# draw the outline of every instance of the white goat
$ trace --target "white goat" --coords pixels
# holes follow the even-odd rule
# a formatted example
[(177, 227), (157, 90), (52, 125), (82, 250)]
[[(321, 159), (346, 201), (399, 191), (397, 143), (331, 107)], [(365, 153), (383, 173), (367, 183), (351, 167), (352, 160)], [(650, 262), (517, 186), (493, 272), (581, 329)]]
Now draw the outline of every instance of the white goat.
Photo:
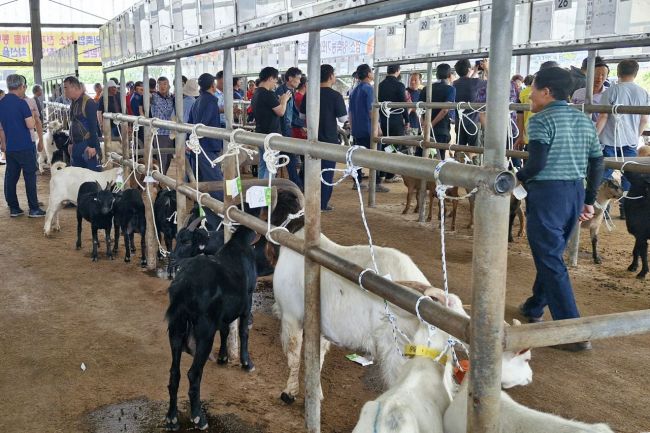
[(53, 228), (59, 232), (60, 228), (58, 213), (66, 201), (76, 204), (77, 197), (80, 185), (85, 182), (89, 182), (98, 181), (103, 187), (109, 182), (113, 182), (122, 171), (122, 168), (115, 168), (101, 172), (96, 172), (88, 169), (77, 167), (66, 167), (63, 162), (52, 163), (51, 172), (49, 200), (44, 226), (44, 235), (49, 236)]
[[(606, 424), (588, 424), (537, 411), (520, 404), (510, 398), (503, 390), (501, 396), (500, 433), (507, 433), (613, 433), (612, 429)], [(464, 380), (458, 393), (444, 415), (444, 433), (465, 433), (467, 426), (467, 410), (468, 380)]]
[[(352, 433), (443, 433), (443, 416), (450, 403), (450, 396), (454, 386), (452, 382), (452, 359), (449, 355), (444, 366), (431, 358), (423, 357), (414, 357), (406, 362), (395, 385), (375, 400), (365, 403), (362, 409), (359, 421)], [(414, 344), (425, 345), (438, 351), (444, 350), (449, 334), (437, 329), (430, 337), (426, 326), (421, 326), (414, 336)]]
[[(331, 341), (338, 345), (372, 354), (379, 361), (385, 385), (390, 386), (394, 384), (404, 360), (397, 349), (392, 327), (386, 317), (383, 300), (377, 296), (363, 290), (357, 285), (321, 267), (321, 366)], [(273, 281), (275, 304), (274, 309), (281, 319), (281, 340), (290, 371), (286, 387), (280, 397), (288, 404), (294, 401), (299, 389), (299, 376), (304, 314), (304, 279), (303, 256), (287, 248), (280, 248)], [(393, 281), (413, 281), (430, 286), (424, 275), (408, 256), (392, 248), (375, 247), (375, 255), (378, 267), (382, 275), (390, 274)], [(341, 246), (321, 235), (320, 248), (365, 268), (373, 268), (368, 246), (363, 245), (353, 246)], [(417, 318), (395, 306), (391, 306), (398, 327), (410, 338), (414, 335), (419, 324)], [(299, 230), (296, 235), (303, 238), (304, 230)]]
[(44, 144), (42, 152), (38, 152), (38, 157), (37, 159), (39, 172), (42, 174), (45, 168), (51, 166), (52, 159), (54, 152), (56, 152), (57, 148), (53, 138), (54, 134), (62, 128), (62, 123), (56, 120), (51, 120), (53, 121), (48, 122), (47, 129), (43, 136)]

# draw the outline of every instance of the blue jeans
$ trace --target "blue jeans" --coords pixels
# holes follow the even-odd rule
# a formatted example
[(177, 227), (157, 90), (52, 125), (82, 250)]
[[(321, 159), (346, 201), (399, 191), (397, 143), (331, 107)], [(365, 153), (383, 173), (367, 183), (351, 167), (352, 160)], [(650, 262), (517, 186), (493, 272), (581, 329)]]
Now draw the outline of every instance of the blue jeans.
[(263, 158), (264, 158), (264, 148), (262, 147), (260, 148), (259, 149), (259, 153), (258, 174), (258, 179), (268, 179), (269, 174), (268, 173), (266, 165)]
[[(333, 187), (325, 184), (321, 180), (321, 210), (325, 210), (328, 206), (333, 191)], [(322, 173), (322, 178), (329, 183), (333, 183), (334, 171), (329, 170)], [(335, 168), (336, 162), (333, 161), (321, 160), (321, 169), (331, 168)]]
[(37, 166), (35, 157), (36, 155), (35, 149), (20, 151), (7, 151), (5, 155), (6, 161), (6, 165), (4, 191), (6, 201), (10, 209), (15, 210), (20, 208), (16, 191), (16, 187), (22, 170), (25, 183), (26, 190), (29, 208), (31, 210), (35, 210), (39, 209), (37, 194), (36, 177)]
[(526, 184), (528, 194), (526, 202), (527, 225), (526, 230), (537, 273), (532, 290), (534, 295), (527, 299), (523, 307), (524, 313), (530, 317), (542, 317), (544, 308), (548, 306), (554, 320), (577, 318), (579, 315), (568, 272), (563, 258), (563, 254), (572, 231), (575, 227), (584, 202), (585, 193), (582, 179), (574, 181), (539, 181)]
[[(625, 146), (616, 149), (616, 155), (614, 146), (605, 145), (603, 149), (603, 157), (614, 157), (617, 155), (621, 158), (621, 152), (624, 157), (637, 157), (637, 152), (636, 148)], [(624, 191), (629, 191), (630, 187), (630, 183), (627, 179), (623, 173), (621, 180), (622, 186)], [(612, 179), (613, 169), (605, 168), (603, 175), (603, 179)]]
[[(102, 171), (102, 168), (98, 160), (97, 154), (92, 158), (88, 158), (86, 151), (86, 149), (88, 146), (87, 141), (81, 141), (83, 142), (73, 144), (71, 159), (71, 165), (75, 167), (79, 167), (89, 169), (95, 171)], [(99, 149), (96, 150), (99, 152)]]
[(290, 180), (294, 183), (302, 190), (304, 190), (303, 182), (298, 172), (298, 166), (300, 162), (300, 159), (298, 155), (289, 153), (282, 152), (282, 155), (285, 155), (289, 157), (289, 164), (286, 166), (289, 177)]

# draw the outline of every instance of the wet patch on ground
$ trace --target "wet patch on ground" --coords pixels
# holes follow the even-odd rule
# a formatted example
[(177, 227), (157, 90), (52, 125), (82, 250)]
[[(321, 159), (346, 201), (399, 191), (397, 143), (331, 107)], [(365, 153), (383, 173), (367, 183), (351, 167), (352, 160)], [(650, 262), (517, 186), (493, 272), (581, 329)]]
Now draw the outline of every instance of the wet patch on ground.
[[(154, 401), (142, 398), (117, 403), (97, 409), (87, 416), (88, 433), (116, 433), (120, 432), (137, 433), (156, 433), (164, 431), (164, 419), (167, 406), (166, 402)], [(232, 413), (216, 414), (205, 403), (203, 409), (208, 417), (209, 427), (206, 431), (210, 433), (267, 433), (266, 428), (261, 425), (252, 425), (243, 421), (240, 417)], [(179, 415), (181, 426), (180, 431), (193, 431), (193, 426), (188, 415), (190, 406), (186, 403), (179, 406)]]

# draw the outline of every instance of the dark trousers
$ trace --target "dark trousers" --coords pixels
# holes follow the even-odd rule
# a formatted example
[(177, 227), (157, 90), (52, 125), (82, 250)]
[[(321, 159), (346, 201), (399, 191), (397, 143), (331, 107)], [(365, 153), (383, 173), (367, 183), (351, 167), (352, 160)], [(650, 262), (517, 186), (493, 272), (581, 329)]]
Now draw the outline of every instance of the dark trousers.
[(290, 180), (294, 183), (302, 190), (304, 190), (303, 180), (299, 174), (298, 167), (301, 161), (298, 155), (289, 153), (282, 152), (282, 155), (286, 155), (289, 159), (289, 163), (286, 167)]
[[(171, 139), (169, 135), (158, 135), (158, 141), (160, 149), (175, 149), (175, 142)], [(162, 170), (163, 174), (166, 174), (171, 163), (173, 155), (171, 154), (161, 154), (162, 161), (160, 161), (160, 167)], [(152, 151), (153, 155), (157, 158), (158, 154), (155, 148), (156, 144), (154, 140), (154, 147)]]
[[(333, 187), (321, 182), (321, 210), (325, 210), (327, 207), (332, 194)], [(329, 170), (322, 173), (322, 178), (329, 183), (333, 183), (334, 171)], [(333, 161), (321, 160), (321, 169), (331, 168), (335, 168), (336, 162)]]
[(86, 141), (83, 141), (79, 143), (74, 143), (72, 149), (71, 161), (71, 165), (75, 167), (79, 167), (89, 169), (95, 171), (102, 171), (102, 168), (98, 160), (99, 150), (97, 148), (97, 154), (92, 158), (88, 158), (86, 151), (86, 149), (88, 146)]
[[(405, 129), (402, 114), (399, 115), (392, 115), (389, 122), (387, 121), (388, 119), (384, 117), (381, 118), (380, 124), (383, 136), (385, 137), (392, 136), (405, 136)], [(384, 172), (377, 172), (377, 178), (382, 177), (388, 180), (393, 178), (396, 174)], [(382, 151), (390, 145), (381, 145), (380, 143), (379, 147)]]
[[(457, 137), (458, 143), (460, 145), (476, 146), (477, 141), (479, 132), (478, 127), (474, 125), (466, 118), (463, 121), (463, 125), (461, 128), (459, 120), (457, 120), (455, 125), (455, 129)], [(478, 119), (473, 119), (476, 125), (479, 123)]]
[[(365, 148), (370, 149), (370, 137), (354, 137), (354, 144)], [(362, 168), (357, 171), (358, 175), (358, 179), (360, 184), (362, 183)], [(380, 184), (381, 182), (380, 176), (380, 172), (377, 172), (376, 177), (376, 184)]]
[(16, 187), (22, 170), (25, 183), (29, 209), (34, 210), (39, 209), (37, 193), (36, 178), (36, 173), (37, 169), (35, 149), (21, 151), (7, 151), (5, 155), (6, 160), (5, 183), (4, 188), (5, 198), (10, 209), (14, 210), (20, 208), (16, 191)]
[[(442, 143), (447, 144), (451, 141), (451, 136), (447, 133), (442, 132), (438, 132), (431, 130), (433, 137), (437, 143)], [(442, 149), (437, 149), (437, 152), (440, 159), (444, 160), (446, 156), (446, 150)], [(417, 146), (416, 150), (415, 155), (420, 157), (423, 156), (423, 149)]]
[(532, 182), (527, 185), (528, 196), (526, 200), (527, 234), (537, 273), (533, 288), (533, 294), (524, 304), (524, 313), (530, 317), (542, 317), (544, 306), (548, 306), (554, 320), (574, 318), (579, 316), (568, 272), (563, 259), (563, 254), (572, 231), (575, 227), (584, 202), (585, 193), (582, 179), (574, 181), (546, 181)]
[[(625, 146), (619, 148), (615, 148), (614, 146), (605, 145), (603, 149), (603, 157), (615, 157), (616, 154), (620, 159), (622, 156), (627, 157), (637, 157), (637, 152), (636, 148)], [(630, 187), (630, 183), (627, 179), (624, 173), (621, 178), (621, 184), (624, 191), (629, 191)], [(605, 169), (603, 175), (603, 179), (611, 179), (612, 177), (613, 169)]]
[[(190, 160), (190, 164), (192, 168), (192, 172), (196, 175), (197, 156), (198, 156), (198, 182), (223, 181), (223, 175), (219, 165), (212, 167), (210, 163), (202, 153), (198, 155), (191, 153)], [(209, 210), (211, 209), (205, 208), (207, 222), (214, 227), (217, 227), (219, 223), (214, 213)], [(210, 196), (218, 200), (223, 201), (224, 199), (224, 191), (216, 191), (214, 192), (209, 192)], [(206, 151), (208, 157), (212, 160), (216, 159), (222, 152), (210, 151)]]

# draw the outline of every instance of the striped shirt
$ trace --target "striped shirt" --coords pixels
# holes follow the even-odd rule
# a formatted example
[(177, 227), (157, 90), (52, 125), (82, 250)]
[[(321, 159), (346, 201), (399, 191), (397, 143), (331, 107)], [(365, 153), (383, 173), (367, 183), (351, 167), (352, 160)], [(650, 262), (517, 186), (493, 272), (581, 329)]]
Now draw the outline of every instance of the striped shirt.
[(549, 146), (548, 157), (546, 165), (531, 181), (562, 180), (577, 180), (586, 178), (588, 159), (602, 156), (601, 146), (591, 119), (581, 112), (568, 106), (567, 101), (553, 101), (529, 120), (528, 132), (530, 144), (536, 142)]

